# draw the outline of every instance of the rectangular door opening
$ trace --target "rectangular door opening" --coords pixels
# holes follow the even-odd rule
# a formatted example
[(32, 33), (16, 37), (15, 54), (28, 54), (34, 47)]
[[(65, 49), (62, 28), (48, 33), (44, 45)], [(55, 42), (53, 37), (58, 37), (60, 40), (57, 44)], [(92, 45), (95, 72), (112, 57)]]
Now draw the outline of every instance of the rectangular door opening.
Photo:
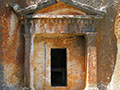
[(66, 61), (67, 57), (66, 52), (66, 48), (56, 48), (58, 49), (52, 48), (51, 51), (51, 86), (67, 86), (67, 68)]

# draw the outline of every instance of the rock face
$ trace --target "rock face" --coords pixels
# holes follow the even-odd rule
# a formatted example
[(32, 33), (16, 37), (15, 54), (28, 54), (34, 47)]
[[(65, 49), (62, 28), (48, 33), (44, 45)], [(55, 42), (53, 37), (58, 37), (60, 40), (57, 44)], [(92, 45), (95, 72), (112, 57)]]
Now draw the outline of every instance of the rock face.
[[(97, 42), (97, 51), (98, 57), (97, 55), (98, 73), (98, 78), (97, 83), (98, 81), (98, 86), (99, 90), (120, 90), (120, 73), (119, 75), (120, 69), (120, 57), (119, 53), (120, 54), (119, 50), (120, 46), (119, 47), (120, 42), (119, 38), (120, 20), (118, 15), (119, 7), (119, 0), (73, 0), (74, 1), (78, 1), (81, 3), (92, 6), (92, 7), (100, 9), (106, 9), (107, 12), (104, 18), (100, 22), (96, 24), (96, 27), (95, 27), (98, 33)], [(14, 12), (9, 6), (9, 3), (13, 2), (13, 0), (2, 0), (0, 2), (0, 49), (0, 90), (21, 90), (23, 89), (24, 79), (24, 52), (25, 54), (24, 49), (25, 45), (24, 40), (24, 27), (22, 21), (20, 21), (20, 17), (17, 17), (17, 16)], [(22, 7), (26, 7), (40, 2), (42, 0), (14, 0), (14, 1)]]

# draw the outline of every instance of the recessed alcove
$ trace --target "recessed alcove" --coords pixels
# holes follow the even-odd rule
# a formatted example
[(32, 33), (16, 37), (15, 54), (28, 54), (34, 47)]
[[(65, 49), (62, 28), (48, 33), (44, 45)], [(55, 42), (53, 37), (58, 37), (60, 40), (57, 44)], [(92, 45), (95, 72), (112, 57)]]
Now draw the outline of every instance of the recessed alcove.
[[(69, 90), (69, 88), (71, 88), (77, 90), (81, 90), (85, 88), (86, 82), (86, 62), (85, 57), (86, 44), (84, 36), (80, 35), (64, 34), (64, 35), (59, 34), (55, 35), (50, 34), (48, 37), (40, 34), (41, 35), (37, 35), (34, 39), (34, 58), (33, 63), (41, 63), (39, 64), (34, 64), (34, 67), (39, 68), (40, 68), (39, 70), (35, 71), (34, 72), (34, 82), (40, 82), (42, 86), (43, 84), (44, 90), (50, 89), (55, 90), (59, 89), (64, 90)], [(36, 75), (40, 74), (39, 75), (39, 76)], [(42, 35), (42, 39), (41, 37)]]

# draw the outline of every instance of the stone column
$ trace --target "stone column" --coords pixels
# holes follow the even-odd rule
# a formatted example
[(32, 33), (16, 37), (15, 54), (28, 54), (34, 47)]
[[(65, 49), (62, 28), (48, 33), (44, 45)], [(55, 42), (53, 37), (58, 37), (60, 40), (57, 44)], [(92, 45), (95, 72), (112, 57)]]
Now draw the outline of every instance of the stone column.
[(29, 90), (30, 86), (30, 46), (31, 36), (26, 34), (25, 36), (24, 34), (25, 40), (25, 56), (24, 69), (24, 90)]
[(32, 34), (28, 34), (30, 35), (25, 34), (24, 36), (25, 38), (25, 64), (24, 68), (25, 66), (24, 71), (24, 90), (31, 90), (31, 86), (32, 80), (31, 82), (32, 79), (30, 69), (30, 64), (33, 54), (33, 50), (34, 36), (36, 35)]
[(86, 38), (86, 42), (87, 46), (86, 44), (87, 49), (86, 56), (86, 64), (87, 68), (86, 75), (86, 86), (85, 90), (99, 90), (97, 87), (97, 59), (96, 44), (96, 39), (97, 33), (95, 32), (90, 32), (85, 34), (87, 35), (85, 36)]
[(24, 69), (24, 89), (22, 90), (30, 90), (30, 54), (31, 46), (31, 42), (32, 38), (31, 40), (32, 37), (30, 33), (30, 25), (31, 27), (30, 22), (31, 21), (27, 20), (25, 22), (25, 35), (24, 33), (25, 41), (25, 56)]

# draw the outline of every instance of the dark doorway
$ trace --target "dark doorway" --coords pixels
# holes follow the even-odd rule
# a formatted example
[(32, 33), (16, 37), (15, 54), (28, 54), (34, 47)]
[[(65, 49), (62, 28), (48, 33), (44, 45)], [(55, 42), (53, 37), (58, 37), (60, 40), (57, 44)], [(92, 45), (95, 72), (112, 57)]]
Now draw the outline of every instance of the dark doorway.
[(51, 86), (66, 86), (67, 84), (67, 68), (66, 61), (67, 57), (66, 59), (67, 56), (66, 53), (66, 49), (64, 48), (58, 48), (60, 49), (56, 48), (58, 49), (51, 49)]

